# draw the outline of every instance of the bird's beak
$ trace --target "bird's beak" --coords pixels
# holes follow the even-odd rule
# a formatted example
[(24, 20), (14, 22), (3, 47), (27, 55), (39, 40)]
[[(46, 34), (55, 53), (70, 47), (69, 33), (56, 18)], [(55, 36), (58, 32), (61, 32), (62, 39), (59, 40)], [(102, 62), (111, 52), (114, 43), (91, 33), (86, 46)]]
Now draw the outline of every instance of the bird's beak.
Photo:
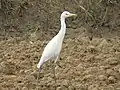
[(69, 17), (73, 16), (77, 16), (77, 14), (70, 13)]

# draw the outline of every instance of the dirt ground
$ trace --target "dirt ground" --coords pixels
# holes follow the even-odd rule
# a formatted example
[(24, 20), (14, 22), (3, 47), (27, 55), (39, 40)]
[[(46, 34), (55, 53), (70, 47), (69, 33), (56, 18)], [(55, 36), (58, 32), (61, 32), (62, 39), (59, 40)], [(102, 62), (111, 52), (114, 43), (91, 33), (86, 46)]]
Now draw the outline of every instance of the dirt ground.
[[(66, 37), (65, 38), (62, 49), (59, 62), (62, 67), (61, 68), (57, 66), (56, 65), (57, 90), (120, 90), (120, 39), (119, 37), (109, 38), (110, 39), (100, 38), (94, 37), (92, 41), (86, 36), (85, 37), (85, 32), (80, 32), (80, 30), (85, 29), (81, 27), (76, 30), (68, 28)], [(35, 90), (37, 87), (37, 82), (36, 78), (38, 73), (36, 66), (39, 60), (46, 42), (44, 41), (37, 40), (33, 42), (24, 40), (20, 41), (19, 41), (12, 38), (11, 39), (5, 40), (0, 41), (0, 63), (0, 90)], [(38, 87), (39, 85), (39, 90), (53, 90), (55, 89), (55, 85), (52, 67), (52, 64), (48, 61), (44, 66), (42, 71), (40, 75), (39, 82)]]
[[(3, 19), (4, 27), (3, 24), (0, 24), (1, 28), (0, 29), (1, 33), (0, 34), (0, 90), (56, 90), (72, 90), (120, 90), (120, 18), (120, 14), (119, 9), (120, 11), (119, 2), (117, 7), (110, 6), (107, 4), (113, 5), (115, 3), (114, 0), (107, 0), (112, 2), (106, 4), (109, 6), (108, 9), (107, 14), (104, 19), (102, 23), (96, 22), (93, 23), (92, 21), (89, 22), (90, 26), (86, 26), (82, 21), (85, 17), (81, 17), (83, 14), (82, 10), (79, 14), (79, 8), (75, 7), (73, 3), (72, 5), (69, 0), (61, 4), (56, 4), (57, 1), (55, 1), (53, 6), (47, 8), (50, 10), (54, 6), (55, 7), (48, 15), (52, 15), (46, 19), (47, 16), (44, 11), (41, 13), (37, 11), (39, 9), (34, 4), (34, 0), (26, 0), (30, 3), (22, 2), (22, 4), (25, 8), (22, 7), (22, 12), (20, 7), (12, 11), (17, 11), (19, 10), (21, 11), (17, 12), (15, 17), (8, 16), (9, 20), (14, 20), (12, 21), (4, 21), (3, 15), (0, 15), (0, 20)], [(43, 50), (45, 46), (48, 42), (59, 30), (60, 26), (59, 17), (61, 12), (65, 8), (60, 9), (60, 7), (65, 6), (62, 4), (69, 2), (70, 5), (66, 6), (66, 9), (70, 10), (78, 14), (78, 18), (67, 19), (67, 30), (59, 60), (58, 61), (61, 67), (56, 65), (56, 77), (57, 83), (55, 83), (54, 78), (52, 66), (53, 66), (51, 62), (45, 63), (39, 77), (39, 82), (37, 86), (37, 79), (38, 71), (36, 66), (41, 56)], [(15, 1), (16, 6), (19, 5), (18, 0)], [(57, 18), (51, 21), (55, 17)], [(105, 0), (100, 0), (101, 2)], [(116, 3), (120, 0), (116, 1)], [(42, 4), (43, 6), (46, 4)], [(14, 13), (12, 12), (12, 16)], [(30, 6), (33, 5), (34, 7)], [(41, 2), (44, 3), (46, 2)]]

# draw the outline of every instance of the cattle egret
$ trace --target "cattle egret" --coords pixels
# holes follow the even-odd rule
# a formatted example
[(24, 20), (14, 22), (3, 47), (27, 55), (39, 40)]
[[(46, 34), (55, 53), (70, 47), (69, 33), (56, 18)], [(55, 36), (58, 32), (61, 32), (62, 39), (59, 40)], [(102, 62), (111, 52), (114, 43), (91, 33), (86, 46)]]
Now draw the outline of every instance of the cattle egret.
[[(60, 19), (61, 23), (61, 28), (58, 34), (55, 36), (53, 38), (47, 45), (44, 49), (43, 53), (39, 62), (37, 66), (38, 70), (39, 68), (39, 73), (41, 71), (42, 67), (43, 64), (47, 61), (53, 58), (55, 59), (54, 62), (55, 64), (58, 59), (61, 49), (63, 40), (65, 35), (66, 29), (66, 25), (65, 20), (67, 17), (76, 16), (78, 15), (71, 13), (67, 11), (64, 11), (61, 15)], [(54, 66), (54, 70), (55, 72), (55, 68)]]
[(41, 68), (44, 62), (45, 62), (53, 58), (56, 58), (54, 62), (55, 62), (55, 64), (58, 59), (61, 49), (63, 40), (65, 35), (66, 29), (65, 18), (73, 16), (76, 16), (76, 14), (73, 14), (67, 11), (64, 11), (61, 15), (60, 19), (61, 23), (61, 28), (58, 34), (54, 37), (53, 38), (47, 45), (44, 49), (43, 53), (39, 62), (37, 66), (37, 67), (39, 70), (40, 72), (42, 68)]

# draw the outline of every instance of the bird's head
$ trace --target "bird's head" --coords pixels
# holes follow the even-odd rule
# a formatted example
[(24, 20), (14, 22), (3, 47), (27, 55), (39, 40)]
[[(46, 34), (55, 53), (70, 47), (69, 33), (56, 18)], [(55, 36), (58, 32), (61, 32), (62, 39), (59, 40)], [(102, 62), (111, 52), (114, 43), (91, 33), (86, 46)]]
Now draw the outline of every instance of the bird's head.
[(67, 11), (65, 11), (61, 14), (61, 18), (65, 18), (73, 16), (77, 16), (77, 14), (74, 14)]

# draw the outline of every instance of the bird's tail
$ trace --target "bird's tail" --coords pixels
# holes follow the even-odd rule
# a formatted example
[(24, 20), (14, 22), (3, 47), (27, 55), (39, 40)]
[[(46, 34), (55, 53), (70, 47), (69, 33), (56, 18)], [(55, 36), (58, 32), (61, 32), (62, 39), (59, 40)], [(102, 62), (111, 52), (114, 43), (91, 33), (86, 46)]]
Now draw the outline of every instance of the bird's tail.
[(37, 64), (37, 68), (41, 71), (43, 63), (43, 60), (40, 59), (39, 63)]
[(37, 68), (40, 68), (41, 67), (39, 62), (37, 65)]

